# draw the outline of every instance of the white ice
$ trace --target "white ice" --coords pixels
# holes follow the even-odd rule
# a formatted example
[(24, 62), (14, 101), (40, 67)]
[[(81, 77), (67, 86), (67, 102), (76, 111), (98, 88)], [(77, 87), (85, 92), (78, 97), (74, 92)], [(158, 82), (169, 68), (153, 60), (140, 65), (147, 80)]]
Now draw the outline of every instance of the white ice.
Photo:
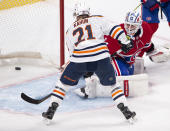
[[(47, 109), (49, 100), (48, 100), (41, 104), (37, 105), (33, 105), (23, 101), (20, 97), (20, 93), (23, 92), (33, 97), (42, 96), (48, 94), (53, 88), (59, 76), (59, 70), (52, 68), (27, 65), (13, 65), (13, 64), (0, 67), (0, 131), (71, 131), (114, 131), (138, 131), (170, 131), (170, 86), (170, 61), (159, 64), (152, 63), (146, 56), (145, 59), (145, 63), (146, 71), (149, 76), (149, 93), (143, 96), (131, 98), (127, 99), (129, 105), (132, 110), (136, 111), (138, 120), (135, 124), (131, 125), (127, 123), (122, 114), (113, 106), (111, 98), (101, 98), (86, 100), (80, 98), (71, 92), (69, 92), (61, 106), (56, 113), (52, 123), (50, 126), (46, 126), (42, 121), (41, 113)], [(105, 15), (116, 23), (122, 22), (127, 11), (135, 8), (139, 3), (137, 0), (131, 0), (127, 1), (123, 0), (116, 1), (110, 0), (103, 1), (91, 0), (90, 5), (93, 13)], [(161, 23), (159, 29), (153, 37), (153, 42), (158, 46), (168, 43), (170, 44), (170, 28), (165, 20), (161, 20)], [(15, 66), (19, 66), (23, 69), (19, 71), (14, 70)], [(66, 28), (71, 22), (67, 22), (70, 16), (69, 15), (66, 22)]]

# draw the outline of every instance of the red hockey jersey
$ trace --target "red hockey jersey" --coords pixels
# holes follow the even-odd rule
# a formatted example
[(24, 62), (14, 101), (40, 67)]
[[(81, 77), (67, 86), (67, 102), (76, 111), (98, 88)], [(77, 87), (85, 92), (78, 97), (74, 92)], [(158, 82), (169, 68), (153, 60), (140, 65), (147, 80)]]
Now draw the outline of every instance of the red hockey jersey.
[[(119, 40), (114, 39), (109, 36), (105, 36), (106, 41), (108, 44), (108, 48), (111, 55), (114, 54), (114, 57), (118, 57), (123, 59), (129, 64), (133, 64), (135, 61), (135, 59), (137, 56), (142, 57), (144, 53), (145, 52), (151, 48), (151, 38), (153, 34), (152, 30), (149, 25), (149, 24), (145, 23), (147, 22), (142, 22), (142, 24), (141, 28), (132, 39), (134, 44), (134, 47), (127, 53), (125, 53), (122, 51), (118, 53), (117, 52), (121, 47), (118, 41)], [(119, 28), (121, 27), (124, 31), (126, 35), (127, 33), (124, 27), (124, 24), (120, 24), (119, 27)], [(118, 33), (117, 35), (119, 35)]]

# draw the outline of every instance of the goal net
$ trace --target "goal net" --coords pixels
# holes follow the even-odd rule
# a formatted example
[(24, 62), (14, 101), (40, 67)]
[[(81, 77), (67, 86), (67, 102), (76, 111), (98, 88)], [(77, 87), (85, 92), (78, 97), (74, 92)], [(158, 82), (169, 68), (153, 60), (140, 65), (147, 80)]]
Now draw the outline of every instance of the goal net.
[(29, 64), (47, 64), (52, 65), (58, 67), (60, 66), (60, 27), (59, 18), (60, 14), (59, 9), (59, 0), (1, 0), (0, 3), (0, 41), (0, 55), (1, 65), (3, 62), (1, 61), (16, 62), (21, 62)]
[[(29, 64), (47, 64), (52, 65), (58, 67), (61, 65), (61, 59), (65, 58), (66, 63), (69, 57), (66, 45), (64, 49), (65, 53), (61, 53), (61, 47), (60, 43), (64, 42), (64, 34), (74, 19), (73, 16), (73, 11), (75, 3), (80, 2), (80, 0), (0, 0), (0, 60), (0, 64), (2, 64), (2, 61), (17, 62), (21, 62)], [(108, 0), (108, 2), (100, 1), (100, 5), (98, 0), (81, 0), (87, 3), (91, 9), (91, 13), (95, 15), (100, 15), (109, 16), (113, 21), (117, 20), (117, 19), (112, 11), (110, 16), (110, 10), (102, 10), (104, 4), (108, 9), (112, 9), (113, 5), (109, 3), (113, 0)], [(64, 15), (61, 16), (61, 4), (60, 6), (61, 1), (64, 2)], [(61, 18), (64, 18), (64, 21), (61, 21)], [(125, 13), (119, 12), (123, 15)]]

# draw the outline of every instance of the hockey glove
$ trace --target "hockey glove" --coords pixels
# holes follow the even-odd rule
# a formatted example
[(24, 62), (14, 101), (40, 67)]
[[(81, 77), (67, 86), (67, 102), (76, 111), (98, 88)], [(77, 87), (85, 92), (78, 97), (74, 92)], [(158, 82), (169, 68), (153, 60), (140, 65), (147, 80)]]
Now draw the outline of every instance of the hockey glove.
[(127, 40), (127, 43), (123, 44), (122, 42), (121, 45), (121, 49), (124, 53), (128, 53), (134, 46), (134, 44), (131, 38), (128, 42)]
[(147, 57), (148, 55), (149, 57), (152, 62), (159, 63), (165, 62), (169, 60), (170, 58), (170, 47), (168, 45), (164, 45), (164, 46), (158, 49), (156, 49), (153, 51), (149, 53), (147, 53)]
[(159, 2), (158, 4), (157, 0), (141, 0), (141, 2), (142, 2), (144, 7), (149, 9), (150, 11), (154, 11), (154, 10), (159, 8)]
[(160, 6), (165, 9), (165, 8), (169, 8), (167, 7), (170, 1), (170, 0), (159, 0), (161, 1)]

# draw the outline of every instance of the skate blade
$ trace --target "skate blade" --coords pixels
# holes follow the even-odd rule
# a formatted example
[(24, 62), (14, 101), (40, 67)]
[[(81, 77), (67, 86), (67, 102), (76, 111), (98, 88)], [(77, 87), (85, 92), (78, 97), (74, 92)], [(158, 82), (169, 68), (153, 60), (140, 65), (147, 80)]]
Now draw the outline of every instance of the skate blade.
[(51, 124), (51, 120), (46, 118), (43, 118), (43, 123), (46, 125), (50, 125)]
[(128, 122), (133, 125), (133, 124), (137, 122), (137, 118), (133, 117), (129, 119), (128, 118)]

